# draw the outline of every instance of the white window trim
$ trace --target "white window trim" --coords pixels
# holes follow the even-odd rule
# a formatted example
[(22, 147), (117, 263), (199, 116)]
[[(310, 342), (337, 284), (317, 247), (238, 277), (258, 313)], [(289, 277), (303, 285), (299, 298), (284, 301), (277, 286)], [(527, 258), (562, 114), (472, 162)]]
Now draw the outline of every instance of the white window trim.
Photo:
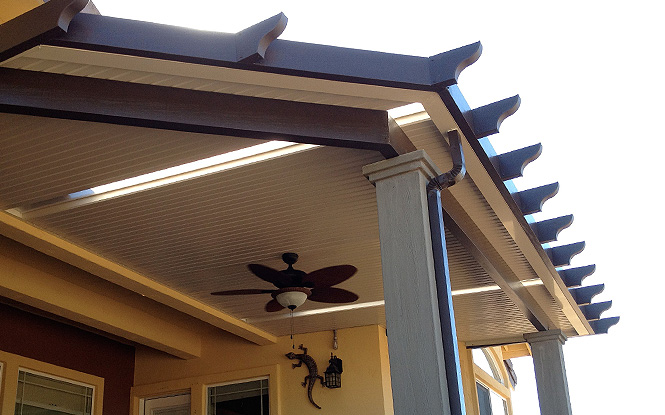
[(262, 376), (250, 378), (233, 380), (217, 383), (205, 384), (206, 388), (210, 388), (220, 386), (225, 386), (234, 384), (243, 383), (261, 380), (268, 380), (269, 382), (269, 388), (270, 386), (270, 377), (266, 375), (267, 376)]
[(31, 369), (26, 367), (19, 366), (19, 371), (21, 371), (32, 374), (50, 378), (55, 380), (69, 383), (80, 386), (88, 387), (93, 389), (93, 400), (94, 398), (94, 394), (96, 391), (96, 385), (83, 382), (77, 380), (56, 375), (53, 374)]

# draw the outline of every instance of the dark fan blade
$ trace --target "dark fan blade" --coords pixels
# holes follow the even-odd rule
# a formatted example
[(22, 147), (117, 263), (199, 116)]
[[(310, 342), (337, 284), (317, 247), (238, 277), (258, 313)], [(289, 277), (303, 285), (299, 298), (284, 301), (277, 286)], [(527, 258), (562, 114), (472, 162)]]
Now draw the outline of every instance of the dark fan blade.
[(303, 281), (306, 285), (308, 283), (312, 285), (312, 288), (329, 287), (340, 283), (348, 279), (357, 272), (357, 268), (351, 265), (340, 265), (336, 266), (332, 266), (324, 268), (308, 273), (305, 277)]
[(241, 289), (237, 290), (229, 290), (214, 292), (211, 293), (211, 295), (239, 295), (260, 294), (271, 293), (276, 290), (254, 289)]
[(280, 272), (276, 270), (269, 267), (258, 264), (249, 264), (248, 266), (249, 270), (257, 276), (265, 281), (269, 282), (273, 284), (279, 288), (282, 288), (289, 285), (290, 278), (284, 275)]
[(320, 288), (316, 288), (312, 289), (312, 293), (307, 299), (318, 302), (329, 303), (349, 303), (355, 301), (359, 298), (356, 294), (347, 290), (338, 288), (330, 287), (324, 287)]
[(265, 311), (270, 312), (276, 312), (281, 310), (285, 308), (274, 299), (273, 299), (267, 303), (265, 307)]

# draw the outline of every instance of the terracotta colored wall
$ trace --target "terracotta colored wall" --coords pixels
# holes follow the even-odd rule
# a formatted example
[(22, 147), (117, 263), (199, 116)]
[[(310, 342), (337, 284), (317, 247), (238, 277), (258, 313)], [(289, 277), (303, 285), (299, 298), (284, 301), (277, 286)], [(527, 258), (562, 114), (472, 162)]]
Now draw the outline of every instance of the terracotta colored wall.
[(134, 373), (134, 348), (72, 326), (29, 313), (4, 304), (0, 303), (0, 344), (0, 350), (97, 376), (104, 378), (104, 394), (103, 405), (105, 414), (120, 415), (129, 414), (130, 402), (130, 391), (132, 386)]

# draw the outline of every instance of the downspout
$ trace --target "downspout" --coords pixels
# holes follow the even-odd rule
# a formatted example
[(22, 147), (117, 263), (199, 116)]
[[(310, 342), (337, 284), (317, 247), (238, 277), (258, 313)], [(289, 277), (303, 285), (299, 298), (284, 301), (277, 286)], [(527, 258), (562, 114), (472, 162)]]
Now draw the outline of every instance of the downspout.
[(427, 186), (428, 207), (434, 264), (439, 313), (441, 327), (448, 392), (451, 415), (462, 415), (466, 414), (461, 376), (456, 330), (452, 300), (450, 280), (442, 211), (441, 196), (441, 191), (454, 185), (464, 178), (466, 171), (459, 133), (456, 129), (447, 132), (453, 164), (452, 170), (430, 180)]

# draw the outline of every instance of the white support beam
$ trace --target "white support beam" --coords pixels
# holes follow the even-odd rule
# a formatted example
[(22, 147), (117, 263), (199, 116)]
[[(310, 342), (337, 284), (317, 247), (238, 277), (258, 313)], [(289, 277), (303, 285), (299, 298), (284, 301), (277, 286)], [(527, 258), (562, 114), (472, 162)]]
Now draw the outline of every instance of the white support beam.
[(524, 337), (531, 346), (541, 415), (572, 415), (562, 346), (566, 340), (566, 336), (559, 330), (551, 330), (537, 333), (525, 334)]
[(144, 296), (257, 344), (262, 345), (273, 344), (277, 342), (277, 337), (245, 322), (194, 299), (136, 272), (98, 255), (46, 231), (36, 227), (8, 213), (0, 212), (0, 234), (52, 257), (81, 269), (115, 284)]
[(433, 260), (426, 190), (427, 182), (440, 173), (424, 151), (420, 150), (364, 167), (363, 172), (376, 187), (378, 209), (385, 303), (394, 407), (395, 414), (451, 414), (446, 381), (446, 375)]
[(201, 338), (197, 333), (165, 320), (159, 316), (126, 304), (105, 293), (79, 285), (81, 279), (87, 276), (82, 272), (73, 268), (59, 267), (23, 247), (19, 247), (3, 238), (0, 242), (0, 296), (8, 298), (21, 303), (133, 342), (139, 343), (184, 359), (191, 359), (201, 356)]

